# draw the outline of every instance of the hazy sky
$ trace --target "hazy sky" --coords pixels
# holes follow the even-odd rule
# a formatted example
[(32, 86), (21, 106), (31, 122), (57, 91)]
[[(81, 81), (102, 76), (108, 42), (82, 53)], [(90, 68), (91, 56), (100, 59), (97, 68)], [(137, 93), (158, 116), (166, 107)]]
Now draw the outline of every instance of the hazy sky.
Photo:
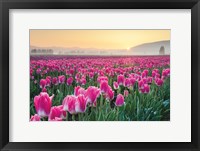
[(43, 47), (74, 47), (89, 48), (112, 49), (128, 49), (131, 47), (141, 44), (151, 42), (166, 40), (170, 40), (170, 30), (30, 30), (30, 45), (32, 46)]

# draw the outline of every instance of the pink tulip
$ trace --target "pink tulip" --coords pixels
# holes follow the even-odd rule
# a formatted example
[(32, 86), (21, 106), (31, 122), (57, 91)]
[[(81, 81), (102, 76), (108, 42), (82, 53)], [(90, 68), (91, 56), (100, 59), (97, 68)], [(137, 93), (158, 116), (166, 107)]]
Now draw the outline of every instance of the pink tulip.
[(49, 97), (48, 93), (44, 92), (41, 92), (39, 95), (34, 97), (34, 104), (37, 114), (41, 117), (47, 117), (49, 115), (52, 103), (52, 98), (53, 100), (54, 95), (50, 97)]
[(115, 90), (120, 88), (119, 87), (119, 86), (117, 82), (115, 82), (114, 81), (113, 86)]
[(91, 80), (94, 76), (94, 73), (92, 72), (89, 73), (89, 77)]
[(85, 78), (81, 78), (80, 81), (81, 85), (85, 85), (87, 81), (86, 80)]
[(160, 76), (160, 74), (158, 69), (154, 69), (152, 72), (152, 76), (155, 80), (155, 78), (159, 78)]
[(169, 75), (170, 77), (170, 69), (168, 68), (169, 69), (165, 69), (165, 71), (168, 77)]
[(40, 88), (45, 88), (47, 83), (46, 80), (47, 79), (41, 79), (40, 82)]
[(76, 104), (75, 105), (75, 109), (77, 113), (84, 113), (86, 111), (87, 101), (87, 100), (84, 95), (80, 94), (79, 94), (77, 98)]
[(156, 77), (155, 82), (157, 86), (162, 86), (163, 84), (163, 80), (159, 78), (157, 78)]
[(155, 69), (151, 72), (159, 73), (159, 69)]
[(32, 76), (33, 72), (32, 68), (31, 70), (30, 68), (30, 76)]
[(131, 86), (131, 82), (129, 78), (126, 78), (124, 82), (124, 86), (126, 87), (130, 87)]
[(32, 114), (30, 121), (40, 121), (40, 116), (36, 114), (33, 116)]
[(144, 84), (143, 89), (140, 89), (140, 92), (145, 93), (149, 93), (150, 91), (150, 86), (148, 84)]
[(114, 92), (111, 87), (109, 87), (106, 94), (106, 99), (111, 101), (112, 100), (114, 99)]
[(67, 80), (67, 85), (72, 85), (73, 81), (73, 78), (71, 77), (70, 76)]
[(122, 94), (118, 94), (116, 100), (115, 104), (116, 106), (120, 106), (124, 105), (124, 96)]
[(130, 78), (130, 82), (133, 87), (134, 85), (136, 81), (136, 79), (134, 78)]
[(44, 75), (47, 74), (47, 70), (44, 70), (42, 74)]
[(154, 78), (151, 77), (147, 77), (147, 81), (148, 83), (152, 83), (152, 79)]
[(104, 76), (100, 76), (97, 78), (97, 82), (100, 83), (102, 82), (100, 81), (108, 81), (108, 77)]
[(140, 80), (138, 83), (138, 85), (139, 89), (143, 89), (144, 88), (144, 84), (145, 84), (143, 80)]
[(47, 90), (48, 89), (44, 88), (43, 87), (42, 92), (47, 92)]
[(108, 86), (109, 86), (107, 81), (101, 81), (100, 85), (100, 89), (102, 93), (106, 93), (108, 90)]
[(154, 79), (156, 75), (159, 74), (159, 70), (158, 69), (154, 69), (152, 72), (152, 76)]
[(59, 105), (61, 106), (55, 106), (51, 108), (50, 113), (48, 119), (49, 121), (56, 120), (55, 118), (59, 118), (64, 119), (66, 118), (66, 111), (63, 110), (63, 105)]
[(52, 80), (52, 84), (57, 85), (58, 85), (59, 82), (58, 81), (57, 77), (54, 77)]
[(138, 75), (135, 77), (137, 77), (137, 81), (143, 80), (142, 79), (142, 77)]
[(72, 76), (74, 74), (74, 70), (72, 69), (68, 70), (66, 70), (66, 75), (68, 75)]
[(46, 78), (46, 86), (50, 87), (49, 86), (51, 85), (51, 83), (50, 79)]
[(58, 79), (59, 83), (63, 84), (65, 81), (65, 76), (63, 75), (59, 76), (58, 75)]
[(148, 79), (145, 77), (141, 79), (145, 85), (146, 84), (148, 83)]
[(101, 70), (99, 70), (98, 73), (99, 76), (104, 76), (104, 72)]
[(147, 83), (147, 82), (146, 78), (144, 81), (144, 78), (138, 82), (138, 87), (140, 92), (145, 93), (149, 93), (150, 91), (150, 87)]
[(124, 79), (125, 81), (124, 75), (118, 75), (117, 77), (117, 81), (119, 85), (123, 85), (124, 83)]
[(164, 77), (165, 78), (170, 76), (170, 69), (164, 69), (162, 72), (162, 77)]
[(47, 84), (45, 85), (50, 86), (51, 84), (51, 76), (47, 76), (46, 79)]
[(72, 95), (69, 95), (65, 97), (62, 104), (63, 104), (63, 110), (67, 111), (71, 114), (76, 114), (75, 106), (76, 102), (76, 96)]
[(148, 70), (144, 70), (142, 73), (142, 78), (149, 76), (148, 75)]
[(81, 79), (77, 78), (76, 77), (76, 81), (77, 85), (79, 83), (81, 83)]
[(79, 86), (78, 86), (74, 88), (74, 95), (77, 96), (80, 94), (83, 94), (84, 95), (86, 91), (85, 89)]
[(64, 119), (56, 117), (53, 119), (49, 121), (62, 121)]
[(87, 90), (86, 89), (85, 97), (87, 98), (87, 102), (88, 102), (92, 105), (94, 105), (94, 102), (95, 104), (97, 99), (100, 95), (100, 89), (98, 89), (98, 88), (93, 86), (89, 86)]
[(128, 90), (124, 90), (124, 97), (127, 97), (129, 95), (129, 91)]
[(80, 79), (80, 73), (78, 73), (75, 75), (75, 79)]
[(41, 70), (39, 67), (36, 71), (37, 74), (40, 74)]
[(154, 78), (157, 79), (155, 78), (160, 78), (160, 74), (158, 73), (156, 73)]
[(47, 76), (46, 79), (49, 79), (51, 82), (51, 76)]

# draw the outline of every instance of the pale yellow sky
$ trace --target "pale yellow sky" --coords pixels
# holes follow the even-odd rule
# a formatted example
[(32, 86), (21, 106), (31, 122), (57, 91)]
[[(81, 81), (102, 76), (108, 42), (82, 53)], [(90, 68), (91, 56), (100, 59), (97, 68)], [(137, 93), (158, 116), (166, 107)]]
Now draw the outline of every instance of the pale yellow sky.
[(128, 49), (131, 47), (145, 43), (166, 40), (170, 40), (170, 30), (30, 30), (30, 45), (32, 46), (43, 47), (75, 47), (88, 48), (111, 49)]

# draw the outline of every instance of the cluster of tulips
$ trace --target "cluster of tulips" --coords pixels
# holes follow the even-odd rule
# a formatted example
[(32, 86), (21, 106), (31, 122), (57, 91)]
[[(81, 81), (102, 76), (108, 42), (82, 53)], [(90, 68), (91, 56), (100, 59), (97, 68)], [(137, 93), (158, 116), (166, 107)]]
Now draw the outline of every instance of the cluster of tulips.
[(155, 57), (86, 57), (49, 57), (31, 57), (30, 75), (31, 87), (31, 102), (30, 100), (31, 112), (30, 121), (73, 121), (77, 120), (81, 121), (94, 120), (102, 121), (119, 120), (169, 120), (169, 102), (170, 96), (169, 92), (170, 76), (170, 68), (169, 56)]

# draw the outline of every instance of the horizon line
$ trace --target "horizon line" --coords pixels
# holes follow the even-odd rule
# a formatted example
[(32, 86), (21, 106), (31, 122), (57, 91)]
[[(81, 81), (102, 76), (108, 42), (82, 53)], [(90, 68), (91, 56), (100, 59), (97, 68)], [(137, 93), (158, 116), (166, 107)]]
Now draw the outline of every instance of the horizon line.
[(148, 42), (140, 44), (137, 45), (129, 48), (129, 49), (125, 48), (117, 48), (119, 49), (113, 48), (103, 48), (89, 47), (81, 47), (77, 46), (69, 47), (55, 46), (44, 46), (40, 47), (42, 46), (29, 45), (29, 49), (31, 47), (46, 48), (56, 48), (54, 47), (59, 48), (74, 48), (89, 49), (95, 49), (110, 50), (129, 50), (131, 48), (132, 48), (146, 44), (149, 44), (158, 42), (171, 41), (170, 39), (168, 40), (164, 40), (158, 41)]

